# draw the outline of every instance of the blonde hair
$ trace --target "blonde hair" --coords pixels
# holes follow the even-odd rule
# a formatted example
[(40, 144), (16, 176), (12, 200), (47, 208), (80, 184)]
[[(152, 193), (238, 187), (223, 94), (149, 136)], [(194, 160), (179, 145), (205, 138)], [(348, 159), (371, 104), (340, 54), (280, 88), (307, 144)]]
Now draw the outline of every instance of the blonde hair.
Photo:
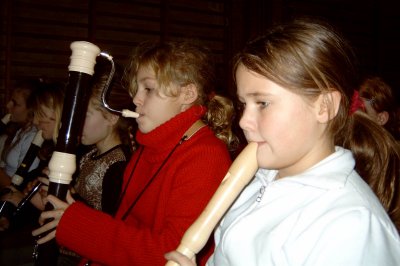
[(354, 91), (357, 87), (356, 70), (353, 64), (356, 60), (350, 45), (330, 26), (323, 22), (311, 21), (307, 19), (301, 19), (276, 27), (266, 34), (248, 43), (241, 53), (235, 58), (234, 71), (241, 65), (302, 96), (311, 102), (320, 95), (334, 90), (340, 92), (342, 97), (337, 115), (331, 119), (326, 132), (333, 139), (335, 144), (350, 149), (354, 154), (357, 172), (362, 176), (376, 194), (399, 230), (400, 228), (399, 170), (400, 156), (395, 140), (388, 132), (368, 118), (361, 110), (349, 115), (350, 104)]
[(55, 143), (57, 142), (58, 132), (60, 128), (61, 124), (61, 118), (63, 106), (64, 98), (64, 94), (65, 86), (60, 83), (43, 83), (40, 88), (35, 95), (34, 100), (34, 105), (33, 109), (34, 109), (35, 116), (44, 116), (45, 114), (43, 113), (42, 106), (44, 106), (50, 109), (54, 112), (56, 124), (53, 133), (53, 142)]
[(194, 104), (203, 105), (207, 107), (207, 111), (202, 120), (214, 131), (216, 136), (225, 142), (230, 150), (235, 149), (238, 142), (237, 138), (232, 131), (232, 123), (234, 115), (234, 110), (232, 101), (226, 97), (219, 95), (215, 95), (214, 87), (216, 83), (215, 70), (210, 51), (208, 49), (193, 42), (185, 41), (163, 43), (157, 42), (143, 42), (137, 46), (131, 58), (131, 61), (126, 73), (129, 88), (132, 96), (136, 95), (137, 89), (137, 72), (140, 66), (146, 66), (151, 68), (154, 72), (162, 93), (171, 97), (176, 97), (181, 93), (180, 88), (193, 83), (197, 87), (198, 98)]

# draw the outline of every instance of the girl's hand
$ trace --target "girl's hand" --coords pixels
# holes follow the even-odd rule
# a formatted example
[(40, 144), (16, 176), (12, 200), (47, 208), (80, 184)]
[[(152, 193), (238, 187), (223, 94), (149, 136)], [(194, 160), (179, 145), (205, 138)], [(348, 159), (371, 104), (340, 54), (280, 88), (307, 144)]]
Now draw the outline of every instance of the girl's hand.
[(4, 217), (0, 217), (0, 232), (4, 231), (8, 229), (10, 225), (8, 218), (7, 218), (3, 216)]
[(173, 261), (177, 263), (181, 266), (196, 266), (195, 257), (193, 257), (191, 261), (189, 258), (177, 251), (171, 251), (173, 252), (169, 252), (164, 255), (165, 259), (169, 261)]
[(12, 186), (9, 186), (10, 192), (2, 196), (1, 199), (3, 201), (7, 201), (11, 203), (16, 207), (17, 207), (20, 202), (24, 197), (24, 194), (16, 189)]
[(33, 181), (28, 182), (26, 186), (23, 191), (23, 192), (26, 196), (36, 185), (39, 181), (38, 179), (34, 179)]
[[(68, 191), (67, 196), (67, 202), (62, 201), (52, 195), (48, 195), (47, 199), (53, 206), (55, 210), (46, 211), (41, 214), (39, 218), (39, 224), (43, 226), (31, 232), (33, 236), (38, 236), (46, 232), (50, 231), (49, 233), (42, 237), (37, 241), (38, 244), (42, 244), (54, 238), (56, 234), (56, 228), (65, 211), (74, 201), (70, 193)], [(50, 220), (49, 222), (45, 223), (49, 218)]]
[[(31, 203), (38, 209), (43, 211), (47, 202), (47, 194), (49, 181), (48, 178), (44, 177), (39, 177), (36, 181), (31, 184), (35, 184), (39, 182), (42, 184), (38, 191), (30, 200)], [(33, 185), (30, 189), (31, 190), (33, 189)]]

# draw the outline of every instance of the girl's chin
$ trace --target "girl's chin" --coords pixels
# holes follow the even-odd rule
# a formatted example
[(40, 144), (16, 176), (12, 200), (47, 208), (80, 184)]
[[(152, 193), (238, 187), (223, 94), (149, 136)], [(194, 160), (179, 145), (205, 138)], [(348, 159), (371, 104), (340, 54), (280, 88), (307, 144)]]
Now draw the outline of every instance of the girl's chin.
[(271, 167), (270, 162), (271, 164), (271, 153), (266, 151), (266, 149), (264, 149), (261, 147), (263, 143), (259, 143), (257, 153), (257, 161), (260, 168), (269, 168)]
[(138, 129), (142, 134), (146, 134), (152, 131), (154, 129), (152, 129), (147, 126), (142, 125), (144, 124), (138, 124)]
[(80, 140), (81, 144), (86, 145), (90, 145), (90, 143), (88, 143), (88, 142), (82, 135), (81, 142)]
[(146, 134), (150, 132), (149, 130), (141, 129), (139, 127), (139, 131), (143, 134)]
[(46, 135), (42, 135), (43, 139), (46, 140), (52, 140), (53, 138), (53, 136)]

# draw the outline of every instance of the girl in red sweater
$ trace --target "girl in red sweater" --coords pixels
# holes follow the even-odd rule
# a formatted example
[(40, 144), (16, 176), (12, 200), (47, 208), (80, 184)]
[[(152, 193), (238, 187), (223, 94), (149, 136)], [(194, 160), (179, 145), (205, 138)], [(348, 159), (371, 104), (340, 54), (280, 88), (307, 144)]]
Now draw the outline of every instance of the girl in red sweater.
[[(215, 94), (213, 88), (215, 84), (215, 72), (208, 50), (192, 43), (184, 42), (172, 42), (168, 43), (142, 43), (136, 49), (128, 68), (130, 93), (136, 106), (138, 130), (136, 136), (136, 141), (139, 145), (126, 169), (117, 213), (112, 216), (90, 208), (67, 197), (68, 204), (51, 196), (47, 199), (55, 206), (54, 210), (41, 213), (41, 222), (48, 218), (54, 218), (53, 222), (46, 224), (34, 231), (32, 235), (38, 235), (57, 226), (56, 230), (43, 237), (37, 243), (43, 243), (55, 237), (59, 244), (78, 253), (89, 260), (94, 265), (165, 265), (163, 254), (177, 247), (184, 233), (202, 211), (225, 175), (231, 163), (229, 149), (236, 140), (231, 130), (231, 123), (234, 111), (232, 102), (226, 98)], [(208, 245), (198, 257), (200, 264), (204, 264), (212, 250), (212, 245)]]

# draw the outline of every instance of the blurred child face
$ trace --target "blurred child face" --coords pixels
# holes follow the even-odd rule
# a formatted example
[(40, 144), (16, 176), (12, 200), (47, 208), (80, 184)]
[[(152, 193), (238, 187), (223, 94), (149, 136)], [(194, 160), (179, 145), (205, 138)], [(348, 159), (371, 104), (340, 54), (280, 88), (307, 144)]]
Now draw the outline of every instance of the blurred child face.
[(39, 114), (35, 114), (35, 118), (37, 125), (38, 129), (42, 130), (42, 135), (44, 139), (49, 140), (53, 138), (54, 133), (56, 126), (56, 116), (54, 110), (43, 105), (40, 106), (41, 109)]
[(20, 90), (15, 90), (12, 95), (11, 99), (9, 101), (6, 106), (7, 110), (11, 115), (11, 121), (19, 123), (24, 123), (28, 120), (28, 116), (29, 110), (27, 109), (25, 96), (24, 96), (22, 91)]
[(306, 102), (301, 96), (297, 95), (262, 76), (250, 71), (241, 64), (237, 70), (236, 74), (237, 86), (237, 94), (244, 108), (240, 122), (240, 126), (243, 130), (247, 140), (258, 143), (257, 158), (258, 163), (261, 168), (274, 169), (279, 170), (279, 176), (282, 177), (297, 174), (307, 169), (326, 156), (322, 151), (321, 146), (324, 141), (326, 134), (323, 134), (325, 127), (319, 123), (316, 118), (318, 111), (316, 104)]
[(379, 114), (374, 108), (372, 104), (373, 104), (371, 99), (368, 99), (361, 97), (362, 102), (363, 101), (365, 109), (365, 112), (377, 123), (381, 125), (383, 125), (387, 122), (385, 120), (385, 123), (381, 123), (380, 119), (379, 118)]
[(169, 97), (160, 92), (160, 86), (157, 81), (154, 71), (149, 67), (140, 66), (138, 70), (137, 77), (138, 90), (133, 99), (133, 101), (136, 106), (136, 110), (140, 115), (140, 117), (136, 119), (138, 125), (138, 129), (143, 133), (147, 133), (164, 123), (183, 111), (183, 97), (182, 93), (176, 97)]
[(81, 141), (83, 145), (90, 145), (94, 144), (99, 145), (106, 141), (107, 137), (111, 134), (113, 127), (111, 123), (104, 115), (99, 106), (93, 103), (93, 101), (89, 101), (89, 103), (87, 111), (83, 129)]

